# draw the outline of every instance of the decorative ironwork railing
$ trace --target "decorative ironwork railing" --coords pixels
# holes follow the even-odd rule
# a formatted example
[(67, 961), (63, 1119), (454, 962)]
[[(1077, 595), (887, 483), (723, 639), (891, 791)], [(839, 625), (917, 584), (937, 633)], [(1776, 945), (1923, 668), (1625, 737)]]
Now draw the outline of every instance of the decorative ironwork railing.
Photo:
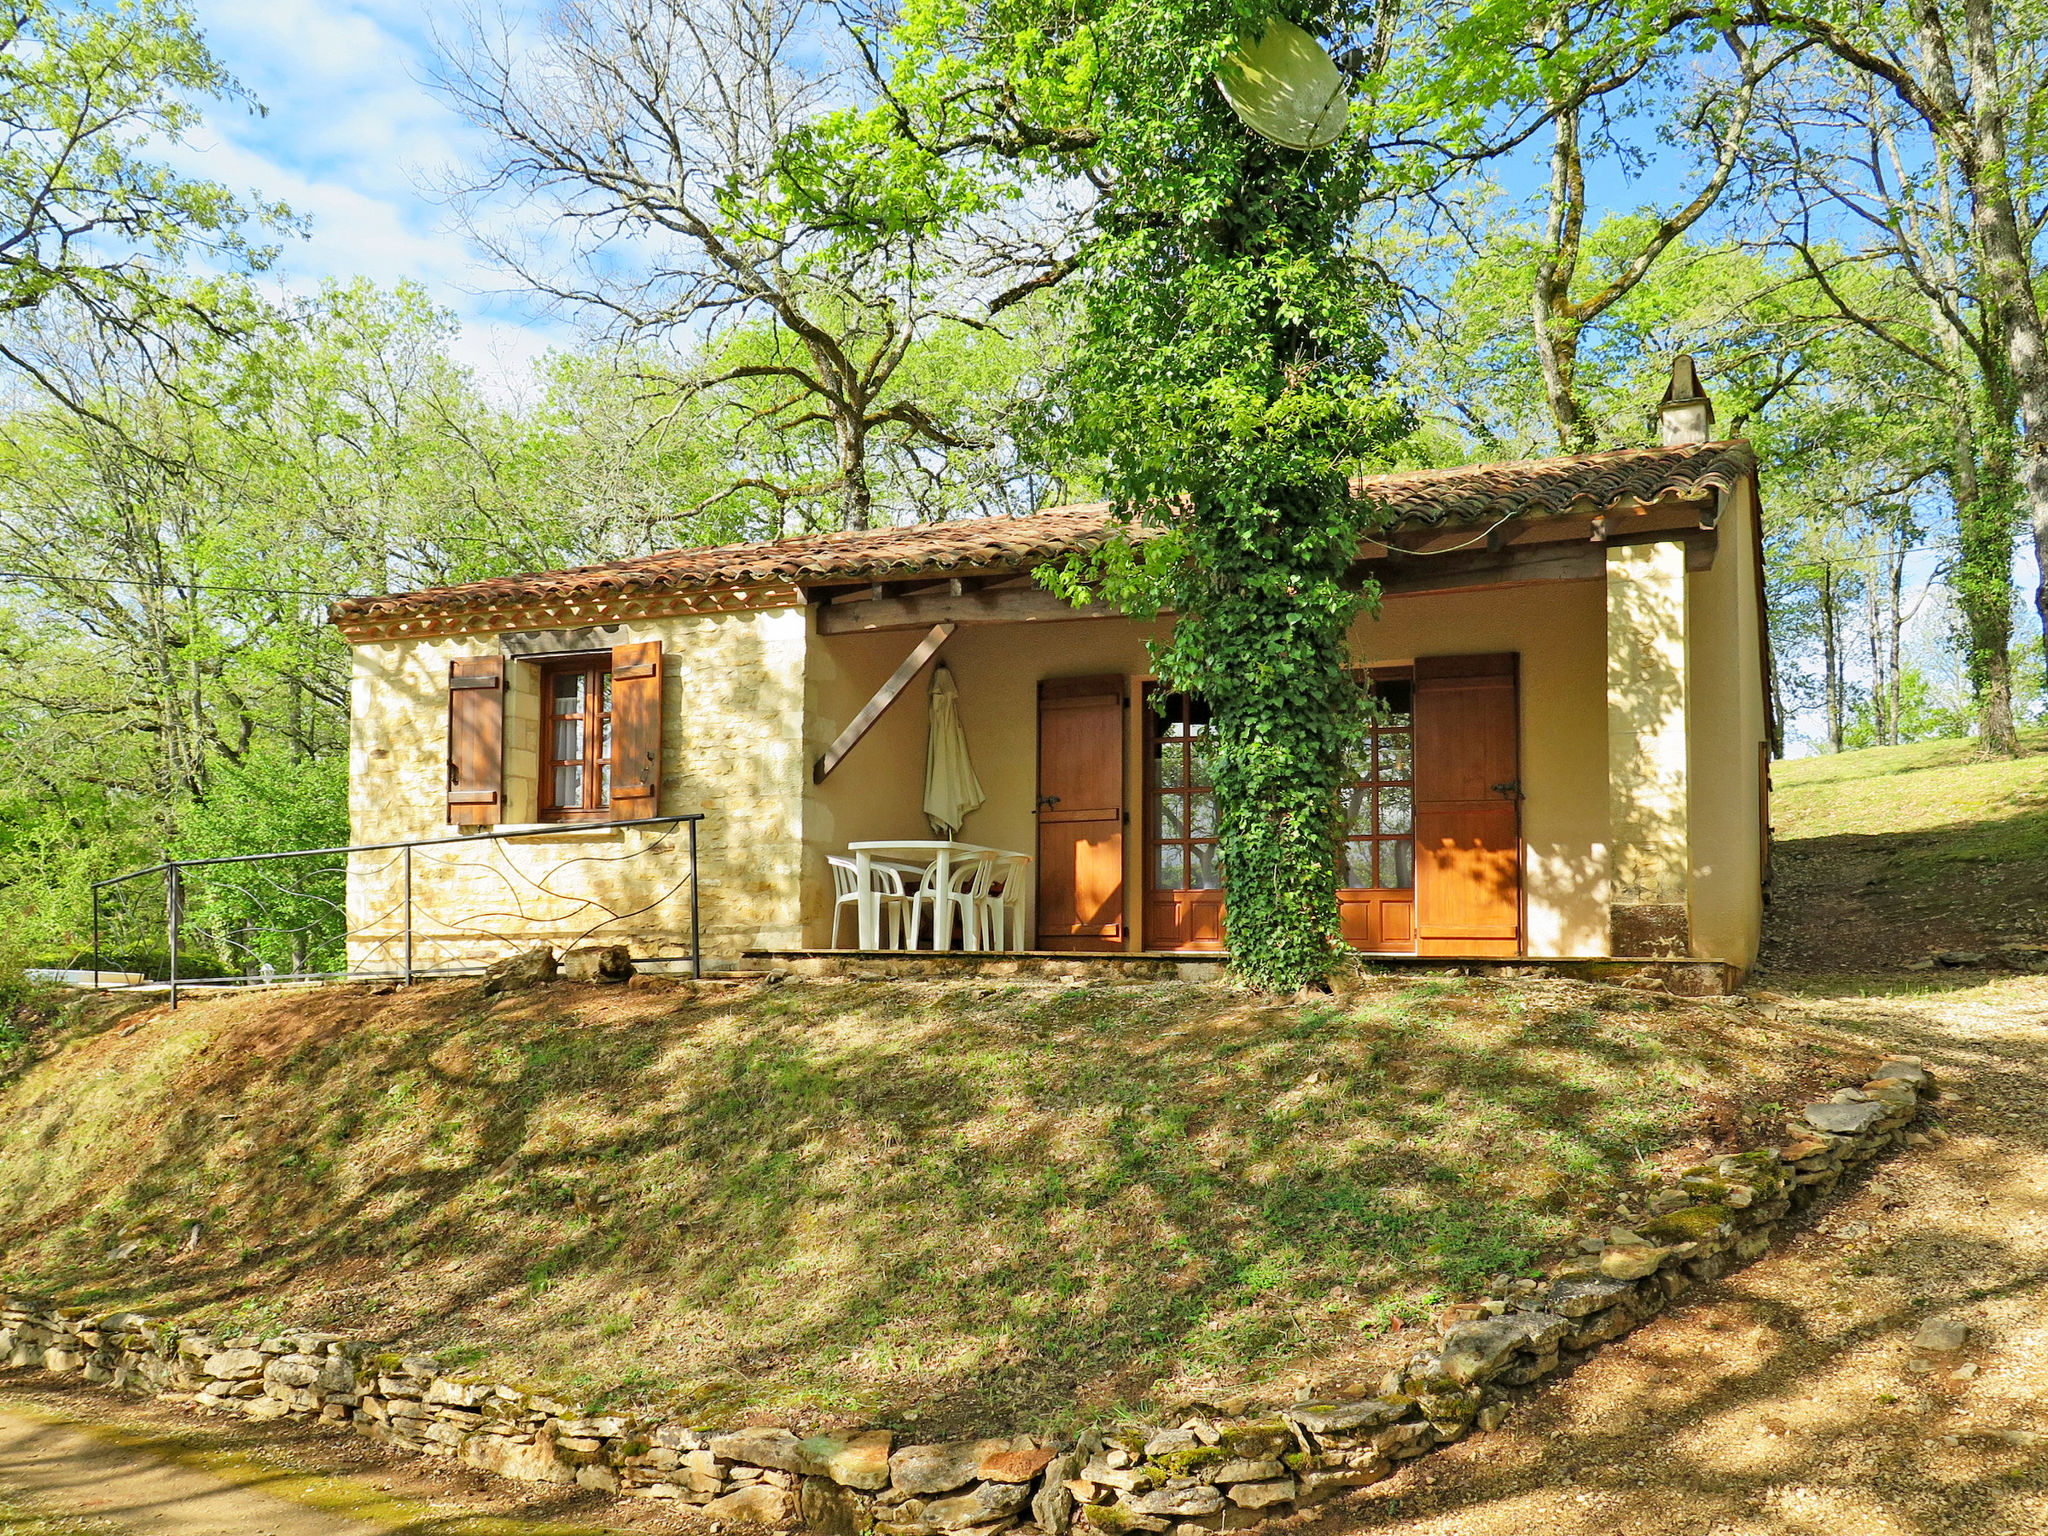
[[(610, 822), (480, 829), (464, 834), (364, 845), (166, 861), (91, 884), (94, 989), (106, 990), (109, 964), (123, 976), (114, 986), (167, 986), (173, 1008), (182, 987), (341, 979), (413, 981), (427, 977), (478, 974), (495, 957), (544, 942), (568, 949), (595, 939), (635, 940), (652, 958), (702, 973), (697, 813)], [(561, 853), (557, 838), (641, 833), (640, 847)]]

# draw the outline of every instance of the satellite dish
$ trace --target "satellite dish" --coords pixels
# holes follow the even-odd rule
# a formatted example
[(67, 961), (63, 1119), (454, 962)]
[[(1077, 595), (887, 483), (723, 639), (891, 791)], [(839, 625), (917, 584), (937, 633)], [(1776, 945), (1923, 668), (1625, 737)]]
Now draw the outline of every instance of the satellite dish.
[(1286, 20), (1274, 18), (1256, 40), (1242, 44), (1221, 64), (1216, 77), (1228, 104), (1249, 129), (1271, 142), (1300, 151), (1318, 150), (1335, 142), (1346, 124), (1349, 102), (1344, 80), (1334, 62), (1312, 36)]

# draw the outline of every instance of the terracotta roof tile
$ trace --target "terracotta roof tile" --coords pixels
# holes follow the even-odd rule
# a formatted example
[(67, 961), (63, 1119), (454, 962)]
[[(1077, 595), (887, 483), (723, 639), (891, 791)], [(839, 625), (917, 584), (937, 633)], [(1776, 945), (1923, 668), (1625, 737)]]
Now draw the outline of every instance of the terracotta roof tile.
[[(1032, 514), (799, 537), (763, 543), (676, 550), (617, 562), (404, 593), (350, 598), (332, 605), (330, 617), (345, 626), (431, 613), (482, 613), (568, 600), (586, 602), (659, 593), (779, 589), (835, 581), (901, 578), (912, 574), (1023, 569), (1098, 543), (1105, 537), (1106, 508), (1096, 504), (1056, 508)], [(1436, 527), (1651, 503), (1667, 495), (1698, 496), (1729, 490), (1755, 472), (1754, 455), (1745, 441), (1677, 447), (1626, 449), (1576, 456), (1407, 472), (1359, 478), (1354, 490), (1384, 504), (1404, 527)]]
[(1507, 516), (1549, 515), (1653, 503), (1666, 496), (1697, 497), (1730, 490), (1756, 472), (1755, 456), (1746, 440), (1666, 448), (1621, 449), (1583, 455), (1404, 472), (1356, 479), (1354, 489), (1387, 505), (1406, 524), (1432, 527), (1492, 521)]

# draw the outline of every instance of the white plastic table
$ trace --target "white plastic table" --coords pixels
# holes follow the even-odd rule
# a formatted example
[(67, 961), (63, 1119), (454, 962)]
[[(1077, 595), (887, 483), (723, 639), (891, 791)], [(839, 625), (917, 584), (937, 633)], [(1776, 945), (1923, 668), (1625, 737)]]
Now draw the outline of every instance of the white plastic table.
[[(880, 901), (871, 876), (874, 865), (892, 855), (906, 856), (921, 869), (936, 861), (935, 877), (940, 893), (949, 888), (953, 859), (988, 854), (1007, 855), (1008, 851), (954, 841), (938, 840), (867, 840), (847, 844), (856, 864), (858, 946), (863, 952), (880, 949)], [(933, 947), (937, 950), (950, 950), (951, 920), (943, 905), (936, 902)]]

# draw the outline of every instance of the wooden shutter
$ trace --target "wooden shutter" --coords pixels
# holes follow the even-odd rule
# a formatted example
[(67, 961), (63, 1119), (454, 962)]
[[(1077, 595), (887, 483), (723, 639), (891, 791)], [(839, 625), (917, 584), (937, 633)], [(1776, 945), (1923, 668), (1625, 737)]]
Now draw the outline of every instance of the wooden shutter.
[(1114, 950), (1124, 947), (1124, 782), (1125, 680), (1120, 675), (1043, 681), (1039, 686), (1038, 851), (1037, 947), (1052, 950)]
[(610, 802), (613, 820), (630, 820), (658, 815), (662, 749), (663, 650), (660, 641), (619, 645), (612, 648), (612, 769)]
[(1514, 955), (1520, 952), (1521, 864), (1517, 655), (1504, 654), (1419, 658), (1415, 666), (1413, 763), (1416, 837), (1416, 949), (1421, 955)]
[(502, 655), (452, 658), (449, 673), (447, 751), (447, 820), (454, 825), (492, 825), (501, 820), (503, 764), (505, 662)]

